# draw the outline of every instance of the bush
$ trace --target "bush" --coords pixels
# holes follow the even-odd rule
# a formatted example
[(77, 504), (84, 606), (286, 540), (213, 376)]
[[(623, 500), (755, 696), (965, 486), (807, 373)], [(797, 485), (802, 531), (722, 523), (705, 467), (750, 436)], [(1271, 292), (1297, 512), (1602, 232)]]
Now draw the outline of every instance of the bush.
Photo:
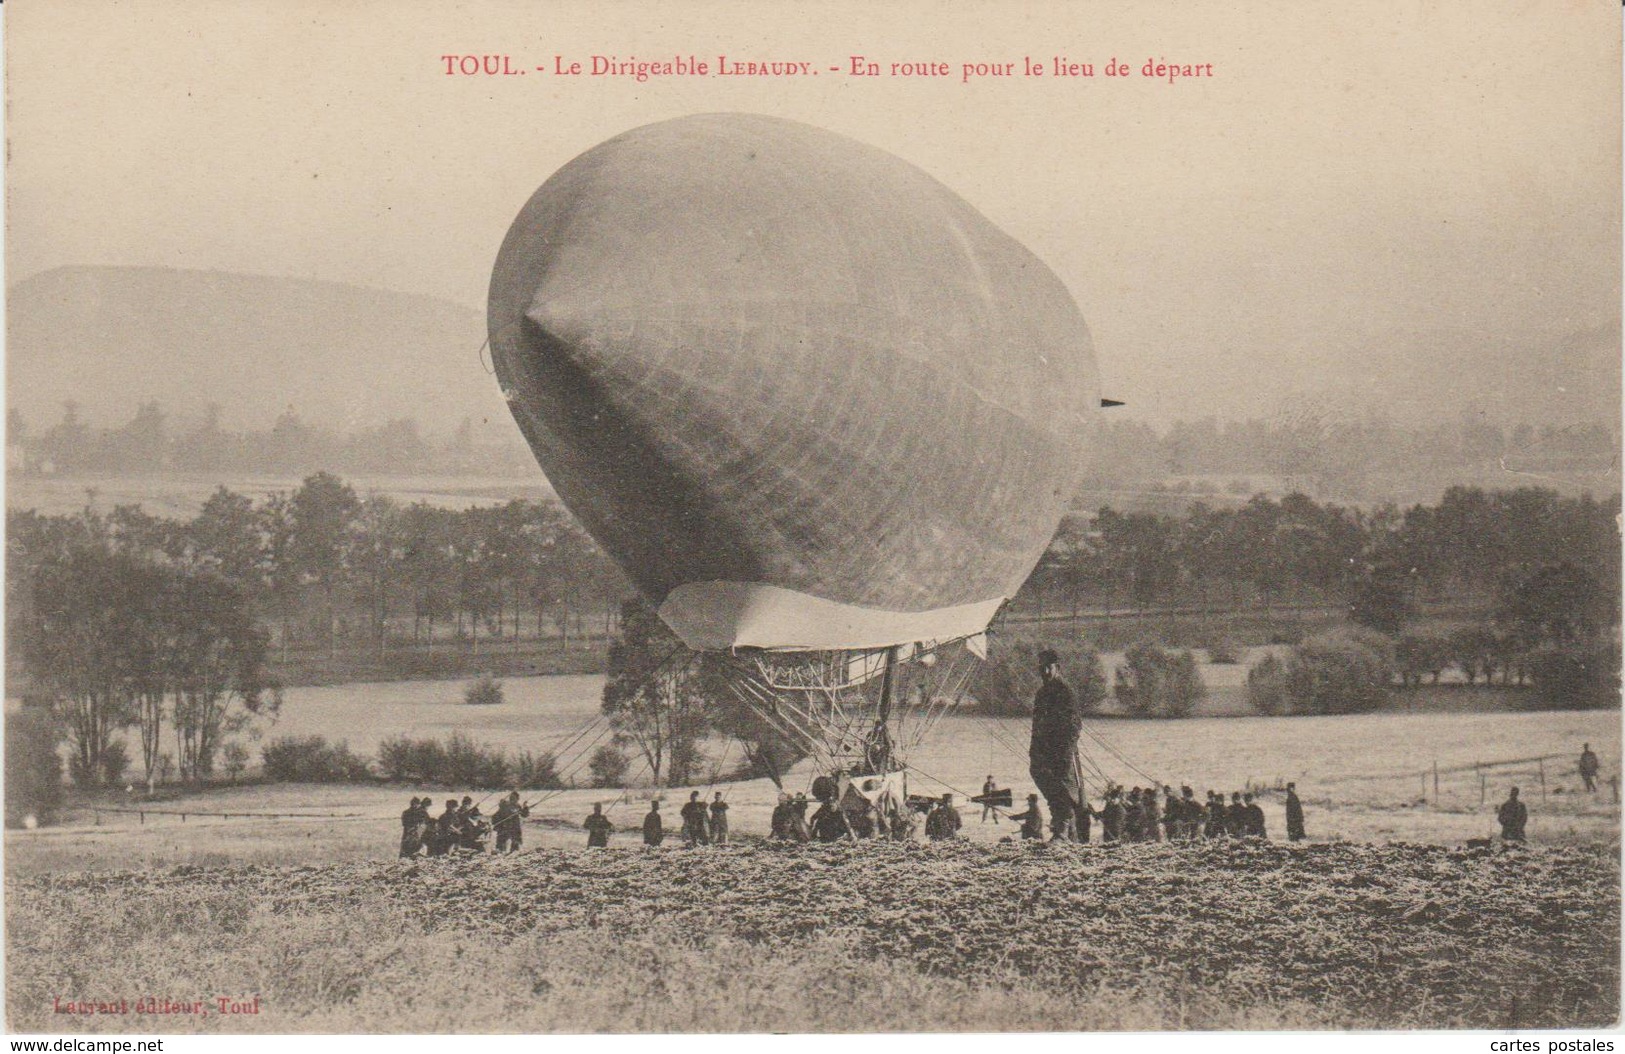
[(1209, 663), (1216, 665), (1231, 665), (1238, 664), (1241, 660), (1242, 649), (1235, 641), (1227, 638), (1210, 643), (1207, 649)]
[(616, 787), (621, 786), (630, 767), (630, 759), (624, 752), (613, 746), (606, 745), (598, 747), (592, 756), (588, 765), (594, 787)]
[(351, 782), (371, 778), (371, 773), (366, 759), (351, 753), (344, 740), (330, 746), (322, 736), (282, 737), (267, 744), (261, 752), (265, 777), (270, 780), (285, 782)]
[(5, 761), (4, 792), (5, 822), (7, 827), (25, 826), (26, 819), (31, 816), (40, 825), (55, 823), (63, 795), (61, 761), (57, 753), (59, 735), (52, 714), (44, 708), (25, 707), (18, 711), (6, 714), (4, 719)]
[(496, 679), (492, 673), (486, 672), (466, 687), (464, 693), (464, 700), (466, 705), (494, 705), (503, 703), (505, 700), (502, 683)]
[(499, 749), (483, 746), (462, 733), (455, 733), (444, 742), (430, 738), (417, 740), (402, 736), (382, 741), (378, 749), (378, 769), (385, 779), (403, 782), (485, 788), (520, 787), (537, 789), (562, 787), (557, 768), (556, 755), (549, 753), (538, 755), (525, 751), (511, 757)]
[(558, 771), (556, 754), (550, 753), (536, 755), (529, 751), (522, 751), (516, 755), (511, 767), (512, 782), (515, 787), (527, 789), (557, 789), (563, 787), (563, 782)]
[(1538, 705), (1548, 708), (1600, 708), (1620, 705), (1621, 652), (1617, 644), (1610, 643), (1591, 647), (1579, 646), (1547, 645), (1530, 654), (1527, 663)]
[(1378, 708), (1386, 700), (1392, 678), (1393, 662), (1391, 649), (1386, 638), (1368, 631), (1345, 631), (1310, 638), (1295, 648), (1286, 664), (1285, 695), (1289, 713), (1336, 714), (1360, 712)]
[(1118, 702), (1137, 717), (1187, 717), (1206, 692), (1191, 651), (1170, 652), (1144, 641), (1127, 650), (1123, 663), (1116, 668), (1115, 694)]
[(1086, 714), (1096, 712), (1108, 693), (1103, 664), (1095, 650), (1083, 644), (1048, 644), (1025, 642), (1006, 643), (993, 640), (987, 661), (977, 664), (969, 685), (969, 694), (975, 698), (980, 713), (997, 716), (1027, 716), (1031, 714), (1033, 699), (1041, 682), (1037, 664), (1038, 652), (1049, 646), (1060, 655), (1063, 678), (1071, 688), (1081, 712)]
[(1268, 653), (1248, 671), (1247, 694), (1250, 705), (1261, 714), (1278, 715), (1291, 713), (1291, 705), (1287, 688), (1287, 665), (1275, 653)]

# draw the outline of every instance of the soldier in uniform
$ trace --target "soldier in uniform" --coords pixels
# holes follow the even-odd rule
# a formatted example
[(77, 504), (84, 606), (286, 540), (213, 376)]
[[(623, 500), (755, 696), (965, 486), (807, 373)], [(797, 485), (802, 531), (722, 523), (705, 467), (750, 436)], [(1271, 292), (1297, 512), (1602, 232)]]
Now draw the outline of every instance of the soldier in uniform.
[(1285, 806), (1287, 834), (1289, 841), (1294, 842), (1301, 841), (1306, 837), (1303, 806), (1295, 791), (1295, 782), (1288, 782)]
[[(980, 823), (986, 823), (991, 816), (994, 823), (998, 824), (999, 820), (997, 811), (990, 802), (984, 800)], [(981, 796), (985, 799), (989, 798), (998, 790), (993, 776), (989, 774), (983, 784)]]
[(646, 846), (657, 847), (661, 845), (665, 836), (664, 832), (663, 819), (659, 811), (659, 799), (654, 799), (651, 803), (650, 810), (643, 819), (642, 828), (643, 841)]
[(1035, 696), (1030, 745), (1030, 774), (1050, 809), (1052, 837), (1056, 840), (1079, 838), (1079, 813), (1087, 808), (1078, 774), (1077, 740), (1082, 724), (1073, 692), (1060, 675), (1059, 656), (1051, 648), (1039, 652), (1038, 661), (1042, 683)]
[(444, 856), (458, 841), (460, 834), (458, 804), (454, 799), (446, 799), (444, 812), (434, 821), (428, 843), (428, 856)]
[(1203, 818), (1203, 808), (1194, 798), (1194, 791), (1189, 785), (1182, 785), (1180, 802), (1181, 838), (1186, 841), (1193, 841), (1200, 837)]
[(399, 852), (401, 858), (413, 857), (423, 846), (423, 828), (428, 817), (419, 799), (414, 796), (409, 807), (401, 814), (402, 831)]
[(1526, 828), (1528, 817), (1527, 807), (1519, 798), (1519, 791), (1517, 787), (1512, 787), (1507, 800), (1497, 808), (1497, 818), (1501, 826), (1503, 840), (1510, 842), (1524, 842), (1526, 838)]
[(683, 822), (682, 835), (685, 842), (690, 845), (701, 845), (709, 843), (708, 812), (706, 805), (700, 799), (700, 791), (692, 791), (688, 802), (679, 810)]
[(481, 853), (485, 850), (485, 839), (489, 826), (471, 796), (465, 796), (459, 809), (459, 846), (472, 852)]
[(811, 836), (821, 842), (835, 842), (844, 838), (855, 841), (856, 837), (845, 811), (838, 806), (835, 800), (832, 798), (822, 801), (810, 820)]
[(1226, 810), (1222, 796), (1210, 789), (1207, 793), (1207, 803), (1204, 832), (1206, 838), (1213, 839), (1225, 837), (1227, 833)]
[(594, 803), (593, 812), (584, 822), (584, 827), (588, 833), (588, 847), (607, 847), (609, 843), (609, 837), (613, 830), (613, 825), (607, 817), (603, 815), (601, 803)]
[(790, 808), (787, 818), (789, 836), (790, 840), (800, 843), (808, 843), (811, 839), (811, 835), (808, 818), (806, 813), (809, 803), (805, 795), (801, 793), (797, 793), (790, 803)]
[(1105, 803), (1102, 812), (1103, 834), (1103, 842), (1112, 843), (1121, 841), (1123, 837), (1126, 811), (1122, 801), (1121, 787), (1110, 787), (1107, 792)]
[(929, 840), (938, 841), (956, 839), (962, 824), (958, 811), (953, 807), (951, 794), (944, 794), (927, 816), (925, 823), (925, 833)]
[(1600, 769), (1600, 763), (1596, 754), (1591, 750), (1589, 743), (1585, 743), (1579, 761), (1578, 770), (1587, 791), (1593, 793), (1597, 792), (1597, 779)]
[(1246, 808), (1242, 801), (1242, 796), (1240, 792), (1233, 792), (1230, 805), (1225, 812), (1225, 831), (1231, 838), (1240, 838), (1245, 835), (1247, 822), (1246, 813)]
[(1244, 832), (1246, 836), (1267, 839), (1266, 820), (1265, 815), (1261, 807), (1254, 799), (1253, 794), (1244, 794), (1244, 815), (1245, 825)]
[(717, 791), (712, 802), (709, 807), (709, 834), (711, 842), (715, 844), (727, 844), (729, 835), (729, 827), (727, 813), (729, 806), (723, 799), (723, 792)]
[(1011, 816), (1012, 821), (1020, 823), (1020, 837), (1024, 840), (1043, 839), (1043, 817), (1039, 805), (1039, 794), (1028, 794), (1026, 811)]
[(1182, 814), (1180, 800), (1174, 793), (1170, 786), (1164, 785), (1162, 789), (1163, 795), (1162, 825), (1166, 841), (1172, 842), (1180, 838)]
[(518, 852), (522, 846), (523, 831), (522, 822), (529, 814), (529, 807), (521, 803), (519, 793), (515, 791), (499, 803), (493, 819), (492, 826), (496, 836), (495, 849), (497, 853)]

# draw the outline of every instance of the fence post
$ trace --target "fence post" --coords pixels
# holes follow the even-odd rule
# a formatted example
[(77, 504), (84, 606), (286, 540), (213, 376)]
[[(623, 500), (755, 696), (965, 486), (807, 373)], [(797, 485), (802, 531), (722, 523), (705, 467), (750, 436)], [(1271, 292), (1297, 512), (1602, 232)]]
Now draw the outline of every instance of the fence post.
[(1487, 780), (1481, 768), (1475, 762), (1475, 768), (1477, 768), (1481, 787), (1481, 805), (1485, 804), (1487, 797)]
[(1436, 758), (1433, 763), (1433, 789), (1435, 800), (1439, 795), (1439, 777), (1437, 761)]
[(1421, 782), (1421, 800), (1426, 803), (1427, 797), (1427, 773), (1424, 771), (1419, 774)]
[(1541, 789), (1542, 800), (1546, 800), (1546, 782), (1544, 768), (1544, 758), (1538, 760), (1540, 785)]

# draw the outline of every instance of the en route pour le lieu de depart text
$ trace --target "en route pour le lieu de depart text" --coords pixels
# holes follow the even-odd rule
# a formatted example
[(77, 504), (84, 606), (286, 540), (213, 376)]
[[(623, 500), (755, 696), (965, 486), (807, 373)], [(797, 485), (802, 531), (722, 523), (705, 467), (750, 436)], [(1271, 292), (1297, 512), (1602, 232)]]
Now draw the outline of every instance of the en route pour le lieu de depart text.
[(452, 77), (505, 77), (535, 74), (556, 78), (628, 78), (640, 83), (666, 77), (801, 78), (830, 74), (847, 78), (893, 78), (915, 80), (956, 80), (960, 84), (1004, 78), (1023, 80), (1091, 80), (1099, 73), (1108, 79), (1151, 79), (1171, 84), (1188, 79), (1213, 79), (1214, 63), (1171, 62), (1160, 56), (1136, 65), (1113, 56), (1104, 65), (1059, 54), (1040, 59), (1025, 55), (1019, 60), (942, 61), (878, 61), (866, 55), (849, 55), (837, 64), (826, 65), (804, 60), (758, 60), (718, 55), (714, 60), (689, 54), (657, 59), (594, 54), (583, 59), (554, 54), (550, 63), (532, 66), (506, 53), (438, 55), (441, 75)]

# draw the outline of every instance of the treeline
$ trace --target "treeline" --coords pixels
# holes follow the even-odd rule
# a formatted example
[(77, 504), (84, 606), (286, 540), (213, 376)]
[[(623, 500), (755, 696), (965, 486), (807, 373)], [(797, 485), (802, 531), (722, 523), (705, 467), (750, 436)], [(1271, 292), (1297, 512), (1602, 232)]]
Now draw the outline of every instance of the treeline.
[[(1617, 427), (1608, 423), (1499, 425), (1476, 415), (1424, 426), (1403, 426), (1379, 417), (1352, 419), (1308, 404), (1271, 420), (1222, 421), (1212, 418), (1176, 422), (1162, 431), (1142, 422), (1106, 420), (1096, 436), (1096, 453), (1084, 489), (1089, 492), (1145, 489), (1147, 500), (1207, 494), (1232, 503), (1263, 489), (1256, 478), (1265, 477), (1278, 488), (1363, 502), (1390, 497), (1392, 481), (1428, 478), (1473, 478), (1478, 472), (1589, 473), (1611, 470), (1621, 446)], [(534, 472), (534, 462), (516, 430), (503, 430), (504, 441), (479, 443), (469, 418), (449, 435), (429, 436), (409, 417), (346, 433), (305, 420), (290, 408), (267, 431), (230, 427), (217, 404), (181, 424), (155, 402), (140, 404), (126, 423), (110, 428), (89, 425), (70, 401), (59, 420), (47, 425), (29, 421), (14, 407), (8, 413), (8, 441), (15, 468), (23, 472), (148, 474), (166, 471), (249, 473), (301, 476), (320, 469), (351, 474), (509, 474)]]
[(1344, 606), (1375, 627), (1391, 631), (1417, 605), (1432, 603), (1486, 607), (1542, 568), (1567, 561), (1595, 585), (1578, 617), (1595, 624), (1617, 622), (1620, 596), (1619, 494), (1602, 503), (1587, 495), (1571, 499), (1541, 487), (1489, 492), (1475, 487), (1451, 487), (1437, 505), (1354, 507), (1319, 502), (1297, 493), (1277, 501), (1259, 494), (1237, 508), (1216, 508), (1197, 501), (1182, 515), (1120, 512), (1104, 507), (1096, 515), (1068, 517), (1013, 605), (1016, 611), (1032, 614), (1111, 612), (1131, 608), (1184, 608), (1193, 613), (1298, 604)]
[(1308, 403), (1271, 420), (1221, 421), (1215, 418), (1178, 422), (1161, 432), (1141, 422), (1107, 420), (1096, 436), (1098, 454), (1084, 489), (1114, 491), (1143, 487), (1168, 495), (1206, 493), (1242, 500), (1261, 489), (1251, 477), (1267, 475), (1284, 489), (1361, 501), (1382, 500), (1392, 495), (1393, 481), (1418, 481), (1431, 478), (1470, 479), (1480, 473), (1612, 473), (1621, 446), (1617, 425), (1601, 422), (1562, 425), (1521, 423), (1506, 427), (1471, 414), (1422, 426), (1404, 426), (1380, 417), (1353, 418), (1342, 412)]
[(24, 473), (54, 474), (95, 473), (144, 475), (166, 472), (206, 472), (300, 476), (322, 468), (342, 473), (412, 475), (417, 474), (510, 475), (534, 473), (535, 462), (515, 431), (507, 443), (477, 442), (472, 421), (466, 417), (450, 436), (426, 437), (415, 420), (405, 417), (345, 434), (307, 422), (291, 409), (282, 413), (269, 430), (231, 429), (223, 424), (219, 407), (211, 405), (200, 423), (177, 427), (157, 403), (143, 403), (129, 422), (114, 428), (96, 428), (81, 419), (77, 406), (69, 402), (60, 421), (42, 431), (30, 425), (14, 407), (8, 413), (7, 437), (14, 468)]
[(78, 552), (94, 550), (230, 585), (255, 623), (273, 635), (273, 659), (291, 646), (387, 648), (451, 637), (459, 646), (477, 651), (483, 640), (554, 637), (563, 645), (593, 626), (606, 632), (627, 586), (620, 573), (558, 503), (517, 499), (495, 507), (448, 510), (421, 503), (403, 506), (385, 496), (362, 497), (336, 476), (317, 472), (292, 492), (256, 501), (221, 487), (190, 521), (156, 517), (133, 505), (108, 512), (46, 517), (32, 511), (8, 511), (7, 593), (8, 633), (34, 616), (40, 573)]

